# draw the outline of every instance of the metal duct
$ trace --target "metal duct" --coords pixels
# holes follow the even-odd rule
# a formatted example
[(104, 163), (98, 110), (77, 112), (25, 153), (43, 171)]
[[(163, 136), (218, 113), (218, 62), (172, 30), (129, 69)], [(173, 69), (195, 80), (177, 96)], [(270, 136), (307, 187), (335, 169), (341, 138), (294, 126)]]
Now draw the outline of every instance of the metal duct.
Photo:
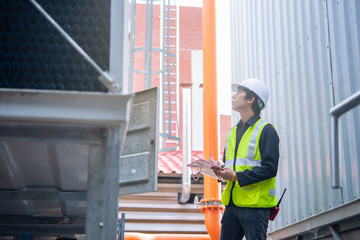
[(182, 118), (183, 126), (183, 138), (182, 136), (183, 142), (183, 164), (182, 187), (182, 191), (181, 195), (179, 199), (179, 203), (184, 204), (188, 201), (190, 197), (191, 187), (191, 172), (187, 166), (191, 160), (191, 121), (190, 98), (190, 89), (184, 88), (182, 91), (182, 95), (183, 101), (182, 106), (183, 120)]

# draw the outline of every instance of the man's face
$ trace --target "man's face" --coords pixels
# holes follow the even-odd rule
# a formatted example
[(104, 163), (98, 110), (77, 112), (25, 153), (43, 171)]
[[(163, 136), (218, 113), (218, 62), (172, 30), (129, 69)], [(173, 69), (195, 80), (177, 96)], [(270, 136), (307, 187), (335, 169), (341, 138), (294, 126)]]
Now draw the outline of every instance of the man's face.
[(246, 90), (245, 92), (244, 88), (240, 87), (237, 93), (235, 93), (232, 97), (232, 109), (235, 111), (240, 112), (240, 111), (249, 107), (251, 108), (251, 105), (253, 101), (252, 99), (254, 98), (246, 99)]

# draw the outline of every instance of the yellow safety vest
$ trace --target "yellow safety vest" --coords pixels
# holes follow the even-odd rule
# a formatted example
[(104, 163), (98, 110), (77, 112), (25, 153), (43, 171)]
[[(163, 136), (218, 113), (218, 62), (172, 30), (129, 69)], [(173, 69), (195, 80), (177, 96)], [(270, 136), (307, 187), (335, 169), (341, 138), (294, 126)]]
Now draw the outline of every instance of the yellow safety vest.
[[(228, 181), (222, 193), (222, 204), (226, 206), (229, 204), (231, 191), (232, 189), (232, 200), (235, 205), (241, 207), (264, 208), (269, 208), (273, 207), (278, 203), (275, 194), (275, 177), (246, 186), (240, 187), (238, 181), (235, 181), (235, 185), (233, 189), (234, 182)], [(263, 129), (268, 123), (261, 119), (260, 119), (252, 126), (250, 126), (244, 134), (239, 144), (236, 157), (235, 166), (235, 171), (240, 172), (247, 169), (251, 170), (256, 166), (261, 166), (261, 156), (259, 148), (259, 140)], [(234, 126), (228, 133), (226, 143), (226, 157), (225, 166), (234, 169), (234, 160), (236, 140), (236, 132), (237, 126)]]

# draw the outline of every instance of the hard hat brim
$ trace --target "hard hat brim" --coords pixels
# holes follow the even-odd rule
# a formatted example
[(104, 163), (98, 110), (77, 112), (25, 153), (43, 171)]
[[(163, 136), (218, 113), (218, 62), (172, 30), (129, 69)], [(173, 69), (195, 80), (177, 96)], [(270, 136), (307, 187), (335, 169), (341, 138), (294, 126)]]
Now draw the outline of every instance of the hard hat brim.
[(241, 85), (235, 83), (231, 85), (231, 89), (232, 91), (237, 93), (239, 90), (239, 88)]

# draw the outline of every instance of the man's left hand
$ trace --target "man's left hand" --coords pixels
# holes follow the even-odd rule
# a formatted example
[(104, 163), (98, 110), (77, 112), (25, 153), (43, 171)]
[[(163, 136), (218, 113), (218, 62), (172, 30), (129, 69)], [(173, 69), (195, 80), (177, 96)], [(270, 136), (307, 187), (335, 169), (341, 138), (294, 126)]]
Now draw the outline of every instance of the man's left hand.
[[(234, 170), (230, 168), (226, 167), (225, 168), (221, 168), (217, 169), (219, 168), (213, 169), (213, 170), (216, 176), (221, 177), (225, 180), (231, 181), (233, 180)], [(235, 173), (235, 179), (234, 179), (236, 182), (237, 178)]]

